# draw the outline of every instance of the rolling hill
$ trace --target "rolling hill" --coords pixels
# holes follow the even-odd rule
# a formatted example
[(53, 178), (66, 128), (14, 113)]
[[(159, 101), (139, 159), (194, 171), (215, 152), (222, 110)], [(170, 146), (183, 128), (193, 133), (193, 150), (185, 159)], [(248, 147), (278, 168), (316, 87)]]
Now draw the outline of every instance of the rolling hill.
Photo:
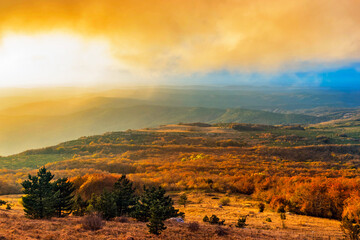
[(153, 127), (163, 124), (172, 124), (182, 122), (193, 122), (220, 123), (233, 122), (267, 124), (312, 124), (337, 119), (345, 119), (359, 115), (359, 92), (333, 91), (322, 89), (281, 88), (232, 86), (225, 87), (190, 86), (186, 87), (164, 86), (162, 87), (143, 87), (106, 90), (66, 88), (50, 89), (23, 89), (1, 90), (0, 113), (0, 155), (12, 154), (29, 149), (47, 146), (75, 138), (111, 131), (117, 131)]
[(119, 131), (129, 129), (135, 129), (149, 127), (153, 127), (164, 124), (173, 124), (181, 122), (203, 122), (207, 123), (232, 122), (250, 123), (271, 124), (291, 124), (298, 123), (303, 124), (318, 123), (329, 119), (325, 117), (320, 117), (297, 114), (284, 114), (238, 108), (228, 109), (196, 107), (181, 107), (150, 105), (137, 105), (140, 101), (129, 99), (107, 98), (93, 98), (86, 101), (82, 100), (78, 102), (70, 101), (58, 102), (34, 103), (19, 107), (8, 109), (0, 113), (0, 155), (6, 155), (11, 154), (29, 149), (47, 146), (82, 136), (92, 135), (110, 131)]

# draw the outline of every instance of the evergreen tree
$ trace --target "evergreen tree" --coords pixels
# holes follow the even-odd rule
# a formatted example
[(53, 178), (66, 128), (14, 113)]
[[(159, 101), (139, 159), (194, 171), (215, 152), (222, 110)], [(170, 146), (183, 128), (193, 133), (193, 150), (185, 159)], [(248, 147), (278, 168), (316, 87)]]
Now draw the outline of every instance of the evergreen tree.
[(73, 215), (78, 216), (84, 216), (87, 208), (89, 204), (88, 202), (83, 200), (79, 194), (77, 194), (74, 199), (73, 210)]
[(29, 179), (22, 182), (22, 185), (24, 189), (23, 192), (25, 195), (22, 199), (23, 204), (25, 213), (27, 217), (34, 218), (46, 218), (50, 217), (54, 214), (55, 210), (54, 203), (54, 198), (53, 185), (51, 182), (54, 176), (48, 171), (43, 167), (38, 170), (37, 176), (31, 176), (29, 173)]
[(117, 216), (122, 216), (131, 212), (131, 207), (135, 205), (136, 201), (135, 190), (133, 189), (132, 182), (126, 178), (126, 175), (122, 175), (122, 176), (114, 185), (114, 190), (113, 192), (116, 204), (117, 210)]
[(150, 207), (150, 213), (149, 224), (147, 224), (148, 229), (149, 227), (149, 232), (153, 234), (158, 235), (164, 230), (166, 229), (165, 224), (164, 226), (163, 220), (164, 206), (161, 206), (159, 201), (159, 203)]
[[(153, 187), (149, 188), (144, 188), (144, 192), (141, 196), (135, 207), (134, 211), (132, 215), (134, 217), (139, 221), (148, 222), (150, 218), (151, 218), (163, 221), (169, 218), (178, 216), (181, 214), (173, 206), (173, 201), (169, 196), (165, 196), (166, 191), (162, 187), (157, 188)], [(155, 214), (155, 208), (157, 211)]]
[(94, 209), (92, 210), (94, 210), (102, 214), (103, 218), (107, 220), (116, 217), (117, 208), (115, 198), (113, 193), (105, 191), (104, 193), (99, 196), (93, 195), (90, 201), (90, 205), (88, 205)]
[(72, 210), (74, 202), (72, 193), (74, 192), (75, 188), (74, 188), (72, 183), (68, 181), (68, 178), (59, 178), (54, 184), (55, 200), (54, 204), (56, 209), (56, 214), (58, 217), (62, 217), (66, 216), (70, 214)]

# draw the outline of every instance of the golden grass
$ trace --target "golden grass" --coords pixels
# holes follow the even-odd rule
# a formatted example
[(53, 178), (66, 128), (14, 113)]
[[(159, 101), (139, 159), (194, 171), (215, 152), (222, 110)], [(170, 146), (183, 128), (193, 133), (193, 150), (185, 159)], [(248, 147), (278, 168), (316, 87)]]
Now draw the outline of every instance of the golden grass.
[[(185, 223), (179, 223), (168, 221), (166, 223), (167, 228), (159, 237), (149, 234), (145, 223), (141, 223), (131, 219), (127, 222), (107, 221), (103, 229), (96, 231), (92, 231), (84, 230), (81, 226), (81, 217), (70, 216), (62, 219), (54, 218), (47, 220), (36, 220), (28, 219), (24, 216), (22, 208), (19, 202), (20, 195), (2, 196), (0, 197), (15, 204), (12, 210), (0, 210), (0, 238), (13, 239), (57, 239), (61, 240), (80, 239), (170, 239), (198, 240), (207, 239), (342, 239), (342, 235), (338, 221), (311, 217), (287, 214), (287, 219), (284, 221), (285, 229), (282, 223), (279, 214), (272, 211), (267, 207), (263, 213), (258, 213), (257, 202), (247, 197), (236, 195), (229, 196), (231, 201), (229, 206), (219, 207), (219, 200), (225, 194), (217, 194), (193, 193), (188, 193), (189, 204), (185, 207), (177, 205), (175, 206), (186, 214)], [(201, 222), (205, 215), (210, 216), (215, 213), (220, 219), (225, 219), (226, 226), (222, 227), (228, 232), (227, 236), (218, 236), (215, 234), (216, 226)], [(248, 226), (242, 229), (235, 228), (235, 224), (238, 217), (245, 214), (249, 214), (247, 221)], [(188, 224), (194, 221), (198, 221), (201, 228), (197, 231), (193, 232), (188, 229)], [(176, 202), (179, 194), (177, 193), (170, 194)], [(266, 217), (271, 217), (272, 222), (265, 222)]]

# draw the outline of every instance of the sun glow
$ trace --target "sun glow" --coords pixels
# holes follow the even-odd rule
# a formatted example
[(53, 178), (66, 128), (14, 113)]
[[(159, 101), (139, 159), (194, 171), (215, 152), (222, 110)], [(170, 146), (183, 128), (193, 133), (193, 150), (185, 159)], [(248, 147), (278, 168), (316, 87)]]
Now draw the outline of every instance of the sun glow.
[(97, 84), (116, 71), (119, 66), (119, 62), (113, 58), (109, 47), (106, 41), (102, 40), (86, 40), (80, 37), (61, 33), (50, 33), (52, 34), (30, 35), (8, 34), (3, 37), (0, 43), (0, 87), (54, 86), (67, 85), (75, 83), (80, 86)]

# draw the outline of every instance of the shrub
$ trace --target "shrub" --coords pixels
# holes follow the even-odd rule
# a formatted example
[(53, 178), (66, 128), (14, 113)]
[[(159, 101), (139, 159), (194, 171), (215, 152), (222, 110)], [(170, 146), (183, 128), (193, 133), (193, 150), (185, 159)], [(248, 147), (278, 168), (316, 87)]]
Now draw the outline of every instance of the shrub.
[(212, 215), (209, 220), (209, 223), (215, 225), (213, 224), (224, 225), (225, 220), (220, 221), (220, 220), (216, 215)]
[(285, 206), (284, 205), (280, 205), (278, 209), (277, 210), (278, 213), (285, 213)]
[(81, 222), (82, 224), (82, 228), (86, 230), (88, 230), (95, 231), (103, 228), (104, 224), (104, 222), (100, 214), (96, 213), (94, 213), (84, 216)]
[(193, 232), (198, 231), (200, 227), (198, 222), (190, 222), (188, 226), (189, 231)]
[(6, 210), (11, 210), (12, 208), (12, 204), (8, 203), (6, 205)]
[(218, 224), (220, 219), (215, 215), (212, 215), (209, 220), (209, 223), (212, 224)]
[(115, 216), (114, 221), (122, 223), (126, 223), (130, 221), (129, 220), (127, 217), (122, 216), (120, 217), (116, 217)]
[(264, 212), (265, 206), (265, 204), (263, 203), (259, 203), (258, 206), (259, 208), (259, 212)]
[(267, 222), (272, 222), (272, 221), (270, 217), (268, 217), (264, 220)]
[[(1, 213), (0, 211), (0, 218), (9, 218), (9, 215), (5, 213)], [(1, 239), (1, 238), (0, 237), (0, 239)]]
[(219, 226), (217, 226), (215, 230), (215, 234), (219, 236), (223, 236), (228, 235), (228, 232), (223, 228)]
[(209, 218), (206, 214), (204, 218), (203, 217), (203, 222), (209, 222)]
[(346, 217), (344, 217), (341, 222), (341, 230), (343, 231), (345, 239), (353, 240), (357, 240), (359, 239), (360, 229), (360, 225), (358, 224), (353, 220), (351, 220)]
[(184, 193), (182, 194), (181, 194), (178, 202), (179, 204), (184, 206), (185, 207), (186, 207), (187, 201), (188, 199), (186, 194)]
[(356, 240), (360, 239), (359, 234), (360, 236), (360, 205), (359, 200), (360, 202), (360, 198), (358, 195), (354, 195), (345, 200), (344, 204), (345, 204), (344, 210), (342, 214), (341, 226), (341, 230), (343, 231), (345, 239)]
[(230, 202), (230, 199), (227, 197), (223, 198), (220, 199), (220, 204), (223, 206), (228, 206)]
[(239, 217), (239, 218), (236, 225), (234, 225), (238, 228), (244, 228), (247, 224), (246, 225), (246, 220), (247, 216), (243, 216)]

